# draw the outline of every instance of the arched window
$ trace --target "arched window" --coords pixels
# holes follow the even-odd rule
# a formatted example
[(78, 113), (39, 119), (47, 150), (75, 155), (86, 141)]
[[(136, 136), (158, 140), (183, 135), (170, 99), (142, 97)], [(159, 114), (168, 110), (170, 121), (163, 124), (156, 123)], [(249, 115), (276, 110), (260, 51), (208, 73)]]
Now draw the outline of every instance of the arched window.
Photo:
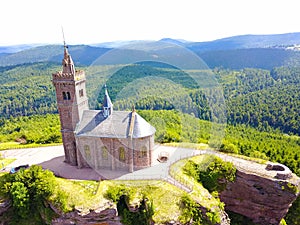
[(119, 150), (119, 160), (123, 162), (125, 161), (125, 151), (124, 147), (120, 147)]
[(61, 93), (63, 94), (63, 100), (67, 100), (67, 96), (66, 92)]
[(139, 154), (139, 158), (142, 158), (147, 157), (147, 150), (146, 146), (143, 146), (140, 150)]
[(108, 158), (108, 150), (106, 146), (104, 146), (101, 148), (102, 158), (102, 159), (107, 160)]
[(64, 92), (62, 93), (63, 95), (63, 100), (70, 100), (71, 99), (70, 94), (70, 92)]
[(91, 153), (89, 145), (84, 145), (84, 147), (85, 159), (88, 161), (92, 160), (91, 159)]

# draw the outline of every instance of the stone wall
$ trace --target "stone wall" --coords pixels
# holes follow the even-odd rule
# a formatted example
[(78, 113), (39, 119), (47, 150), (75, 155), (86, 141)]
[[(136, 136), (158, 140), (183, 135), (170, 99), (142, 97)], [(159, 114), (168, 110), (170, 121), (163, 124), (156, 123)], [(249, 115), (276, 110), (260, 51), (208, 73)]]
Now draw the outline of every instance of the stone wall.
[(63, 130), (61, 131), (62, 135), (63, 143), (65, 155), (65, 162), (71, 165), (76, 166), (77, 164), (77, 157), (76, 146), (75, 137), (73, 131), (67, 130)]
[(91, 167), (97, 169), (125, 170), (130, 172), (137, 169), (146, 168), (152, 165), (152, 153), (154, 146), (154, 136), (150, 136), (142, 138), (135, 139), (125, 138), (127, 139), (110, 138), (90, 137), (86, 137), (80, 136), (76, 138), (76, 143), (78, 150), (78, 154), (77, 158), (81, 160), (78, 161), (78, 168), (87, 167)]

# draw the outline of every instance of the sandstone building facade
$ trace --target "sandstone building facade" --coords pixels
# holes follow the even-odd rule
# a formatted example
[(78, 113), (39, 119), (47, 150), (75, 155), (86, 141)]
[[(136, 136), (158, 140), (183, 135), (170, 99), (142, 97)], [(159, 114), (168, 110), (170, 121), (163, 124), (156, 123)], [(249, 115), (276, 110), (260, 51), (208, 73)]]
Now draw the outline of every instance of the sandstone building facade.
[(76, 70), (72, 58), (68, 51), (68, 47), (64, 44), (64, 57), (62, 61), (62, 71), (56, 73), (52, 75), (52, 81), (56, 91), (57, 103), (58, 111), (60, 116), (61, 130), (65, 155), (65, 162), (78, 168), (87, 167), (91, 167), (97, 169), (126, 170), (131, 172), (137, 169), (145, 168), (152, 165), (151, 159), (154, 146), (154, 139), (155, 129), (139, 115), (134, 109), (131, 111), (114, 111), (113, 106), (106, 87), (102, 110), (90, 110), (88, 104), (88, 99), (86, 93), (86, 83), (85, 72), (81, 70)]

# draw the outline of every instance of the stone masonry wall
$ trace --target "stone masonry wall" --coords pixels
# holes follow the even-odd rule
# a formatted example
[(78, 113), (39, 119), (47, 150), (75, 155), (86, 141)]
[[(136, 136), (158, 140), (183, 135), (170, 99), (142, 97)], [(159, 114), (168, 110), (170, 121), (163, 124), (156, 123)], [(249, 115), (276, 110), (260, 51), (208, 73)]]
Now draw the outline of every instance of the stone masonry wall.
[[(81, 160), (78, 161), (78, 167), (90, 167), (98, 169), (124, 170), (129, 171), (132, 169), (134, 170), (144, 168), (151, 166), (151, 162), (152, 152), (154, 145), (154, 140), (153, 136), (143, 137), (145, 138), (133, 139), (104, 138), (94, 137), (77, 137), (77, 142), (78, 154), (77, 158)], [(124, 154), (122, 157), (122, 150)], [(107, 150), (107, 153), (103, 152)], [(134, 151), (131, 149), (134, 148)]]
[(62, 131), (62, 136), (64, 149), (65, 155), (65, 162), (71, 165), (76, 166), (77, 164), (77, 160), (76, 145), (74, 133), (71, 131)]

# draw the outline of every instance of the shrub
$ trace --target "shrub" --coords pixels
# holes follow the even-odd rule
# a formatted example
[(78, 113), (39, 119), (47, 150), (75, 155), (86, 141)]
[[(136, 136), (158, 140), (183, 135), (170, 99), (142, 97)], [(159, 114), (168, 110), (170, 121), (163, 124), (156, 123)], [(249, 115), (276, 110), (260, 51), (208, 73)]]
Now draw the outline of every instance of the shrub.
[(238, 153), (238, 148), (237, 146), (233, 144), (228, 142), (229, 141), (223, 141), (222, 145), (220, 147), (220, 151), (227, 153), (239, 154)]
[(60, 190), (58, 190), (55, 197), (52, 201), (52, 202), (56, 208), (58, 208), (63, 212), (65, 213), (69, 211), (68, 202), (67, 203), (68, 197), (68, 195), (64, 192)]
[(144, 225), (150, 225), (152, 221), (152, 217), (154, 214), (154, 209), (152, 201), (147, 200), (147, 198), (143, 197), (144, 198), (140, 201), (140, 205), (137, 211), (136, 212), (132, 212), (127, 209), (129, 208), (124, 208), (123, 212), (119, 212), (122, 216), (122, 222), (127, 225), (137, 225), (135, 224)]
[(199, 210), (200, 205), (197, 203), (191, 198), (186, 194), (184, 194), (181, 198), (180, 203), (181, 215), (179, 219), (180, 219), (180, 222), (185, 223), (189, 221), (193, 221), (193, 224), (198, 224), (200, 225), (203, 219), (201, 210)]
[(16, 214), (22, 218), (26, 218), (28, 215), (30, 211), (30, 197), (28, 188), (22, 183), (20, 182), (13, 182), (10, 189), (10, 197), (12, 201), (12, 205)]
[(120, 200), (121, 196), (126, 196), (124, 195), (128, 196), (129, 194), (129, 190), (124, 186), (126, 185), (119, 185), (117, 186), (110, 186), (104, 195), (104, 197), (108, 199), (114, 201), (112, 202), (116, 203)]
[(184, 169), (185, 173), (191, 176), (203, 184), (203, 186), (211, 192), (216, 191), (220, 192), (225, 188), (228, 182), (234, 182), (235, 178), (236, 169), (233, 164), (229, 162), (225, 162), (218, 157), (214, 156), (209, 156), (206, 158), (206, 162), (198, 164), (190, 160), (185, 164)]
[(12, 203), (13, 209), (16, 213), (15, 219), (18, 220), (18, 218), (22, 219), (34, 217), (42, 217), (42, 215), (45, 215), (45, 204), (50, 200), (50, 196), (54, 193), (56, 185), (54, 176), (52, 172), (43, 169), (39, 166), (34, 165), (27, 169), (20, 169), (17, 173), (13, 174), (7, 174), (3, 176), (0, 182), (0, 191), (3, 196), (9, 199)]
[(235, 179), (236, 169), (231, 162), (224, 162), (223, 160), (218, 157), (213, 157), (212, 161), (209, 164), (205, 171), (200, 171), (199, 176), (199, 180), (203, 185), (203, 186), (211, 192), (216, 191), (220, 192), (220, 191), (224, 190), (228, 182), (234, 182)]
[(112, 201), (118, 204), (117, 205), (118, 214), (121, 215), (123, 225), (124, 224), (129, 225), (133, 225), (137, 224), (142, 225), (148, 225), (152, 224), (152, 216), (154, 215), (154, 211), (153, 202), (151, 201), (144, 195), (140, 201), (140, 203), (137, 211), (135, 212), (130, 211), (128, 207), (128, 204), (130, 197), (134, 195), (133, 190), (129, 188), (125, 187), (125, 185), (121, 185), (117, 186), (110, 186), (104, 195), (107, 199), (113, 200)]
[(188, 161), (184, 166), (183, 169), (186, 174), (196, 179), (197, 181), (198, 179), (200, 170), (199, 169), (199, 165), (194, 162), (195, 161), (189, 160)]
[(192, 224), (198, 225), (205, 224), (219, 224), (220, 222), (220, 217), (218, 212), (210, 211), (208, 211), (204, 214), (201, 210), (201, 205), (194, 200), (189, 196), (189, 195), (185, 194), (181, 197), (180, 204), (181, 214), (179, 219), (181, 223), (188, 224), (192, 221)]

